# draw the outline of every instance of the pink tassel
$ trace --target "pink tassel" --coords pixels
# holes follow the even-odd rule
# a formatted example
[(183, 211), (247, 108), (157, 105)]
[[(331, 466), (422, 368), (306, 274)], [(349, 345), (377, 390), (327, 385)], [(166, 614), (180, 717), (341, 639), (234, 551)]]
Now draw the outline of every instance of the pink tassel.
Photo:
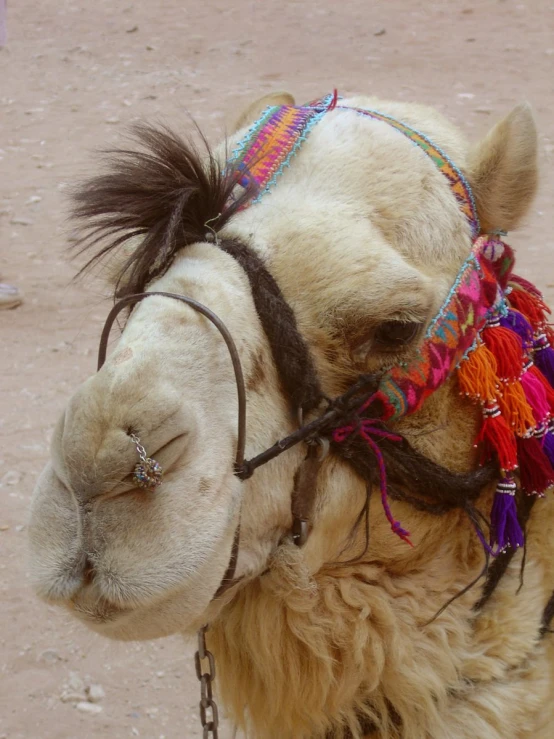
[(527, 372), (534, 376), (544, 388), (548, 404), (549, 404), (551, 412), (554, 414), (554, 387), (552, 387), (546, 378), (535, 365), (530, 362), (528, 366)]
[(550, 416), (550, 406), (545, 388), (541, 382), (530, 371), (525, 371), (521, 377), (520, 381), (523, 388), (526, 399), (532, 409), (537, 425), (544, 423)]

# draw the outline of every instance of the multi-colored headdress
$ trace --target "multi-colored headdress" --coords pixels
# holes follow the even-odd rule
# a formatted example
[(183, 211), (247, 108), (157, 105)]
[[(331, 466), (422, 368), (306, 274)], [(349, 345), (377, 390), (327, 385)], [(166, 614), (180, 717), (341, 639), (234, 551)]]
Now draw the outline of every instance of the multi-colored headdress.
[(347, 108), (339, 104), (336, 94), (303, 107), (275, 106), (267, 108), (235, 148), (230, 164), (240, 175), (242, 186), (255, 185), (257, 189), (256, 203), (271, 190), (313, 127), (329, 112), (349, 110), (368, 118), (386, 122), (408, 138), (427, 155), (447, 178), (454, 194), (471, 227), (473, 246), (440, 310), (430, 324), (415, 359), (407, 366), (395, 366), (384, 375), (377, 390), (359, 411), (364, 411), (379, 401), (380, 415), (357, 425), (344, 426), (335, 430), (333, 439), (339, 443), (353, 433), (360, 433), (377, 456), (381, 475), (381, 491), (384, 509), (394, 531), (409, 542), (408, 534), (393, 517), (387, 500), (384, 464), (374, 437), (394, 438), (379, 422), (395, 421), (418, 410), (429, 395), (455, 374), (461, 393), (482, 407), (482, 421), (475, 441), (481, 463), (497, 461), (499, 469), (499, 479), (491, 512), (491, 540), (487, 547), (494, 555), (509, 546), (516, 547), (523, 545), (523, 535), (517, 514), (516, 491), (541, 497), (554, 482), (554, 334), (546, 320), (550, 311), (539, 292), (532, 284), (513, 274), (514, 253), (498, 234), (482, 235), (470, 186), (462, 173), (439, 148), (425, 136), (393, 118), (373, 110)]

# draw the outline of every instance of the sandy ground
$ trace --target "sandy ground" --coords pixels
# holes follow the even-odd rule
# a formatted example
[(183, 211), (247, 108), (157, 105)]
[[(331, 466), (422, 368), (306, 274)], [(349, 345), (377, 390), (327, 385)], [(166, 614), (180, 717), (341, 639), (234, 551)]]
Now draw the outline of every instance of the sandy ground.
[[(245, 102), (274, 89), (291, 89), (301, 102), (338, 87), (342, 93), (360, 91), (432, 104), (446, 112), (475, 139), (519, 101), (529, 99), (536, 113), (541, 139), (542, 189), (527, 225), (511, 239), (520, 252), (520, 272), (536, 281), (554, 303), (554, 243), (552, 214), (554, 133), (552, 122), (554, 42), (554, 0), (471, 0), (422, 3), (414, 0), (341, 0), (271, 1), (113, 0), (10, 0), (7, 47), (0, 51), (0, 276), (21, 286), (27, 297), (23, 307), (0, 315), (0, 739), (68, 739), (78, 737), (173, 739), (200, 736), (196, 711), (198, 693), (191, 656), (192, 648), (176, 638), (145, 644), (106, 643), (58, 611), (39, 603), (27, 587), (25, 521), (32, 488), (47, 456), (53, 424), (73, 389), (93, 371), (100, 324), (109, 309), (99, 284), (71, 284), (75, 268), (64, 259), (68, 243), (64, 196), (67, 184), (93, 167), (90, 149), (118, 141), (127, 123), (137, 118), (163, 120), (182, 130), (188, 126), (187, 110), (214, 139)], [(100, 684), (105, 692), (98, 713), (86, 713), (62, 698), (64, 691), (79, 692), (89, 684)]]

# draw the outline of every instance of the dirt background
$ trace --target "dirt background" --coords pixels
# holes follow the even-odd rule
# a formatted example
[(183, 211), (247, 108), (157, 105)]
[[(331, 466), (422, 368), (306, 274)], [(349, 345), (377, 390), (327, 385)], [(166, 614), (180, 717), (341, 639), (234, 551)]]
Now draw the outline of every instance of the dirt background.
[[(7, 48), (0, 50), (0, 276), (19, 285), (27, 296), (23, 307), (0, 314), (0, 739), (124, 738), (177, 739), (200, 736), (196, 711), (198, 696), (190, 647), (177, 637), (152, 643), (121, 644), (104, 641), (56, 610), (38, 602), (28, 588), (26, 572), (26, 517), (32, 489), (47, 456), (53, 425), (73, 389), (93, 371), (100, 326), (109, 306), (98, 283), (71, 284), (75, 268), (65, 260), (69, 232), (64, 199), (68, 183), (93, 168), (91, 149), (118, 141), (128, 123), (137, 118), (164, 121), (181, 130), (188, 128), (187, 111), (193, 115), (212, 140), (222, 135), (226, 125), (245, 103), (273, 89), (289, 89), (303, 102), (338, 87), (341, 93), (369, 92), (385, 97), (429, 103), (444, 111), (476, 139), (516, 103), (527, 98), (536, 112), (541, 144), (542, 188), (527, 225), (510, 240), (519, 248), (521, 273), (536, 281), (554, 303), (553, 175), (554, 129), (552, 122), (554, 42), (554, 0), (466, 0), (422, 3), (418, 0), (341, 0), (271, 1), (153, 0), (9, 0)], [(91, 684), (101, 684), (105, 694), (94, 714), (61, 699)]]

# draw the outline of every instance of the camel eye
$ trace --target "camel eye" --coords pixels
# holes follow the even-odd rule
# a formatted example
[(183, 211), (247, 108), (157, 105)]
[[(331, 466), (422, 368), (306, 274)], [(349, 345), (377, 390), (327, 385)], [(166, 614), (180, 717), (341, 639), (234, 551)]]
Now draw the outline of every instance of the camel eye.
[(377, 328), (374, 335), (374, 346), (381, 351), (398, 351), (404, 348), (415, 339), (419, 332), (421, 323), (393, 320), (382, 322)]

